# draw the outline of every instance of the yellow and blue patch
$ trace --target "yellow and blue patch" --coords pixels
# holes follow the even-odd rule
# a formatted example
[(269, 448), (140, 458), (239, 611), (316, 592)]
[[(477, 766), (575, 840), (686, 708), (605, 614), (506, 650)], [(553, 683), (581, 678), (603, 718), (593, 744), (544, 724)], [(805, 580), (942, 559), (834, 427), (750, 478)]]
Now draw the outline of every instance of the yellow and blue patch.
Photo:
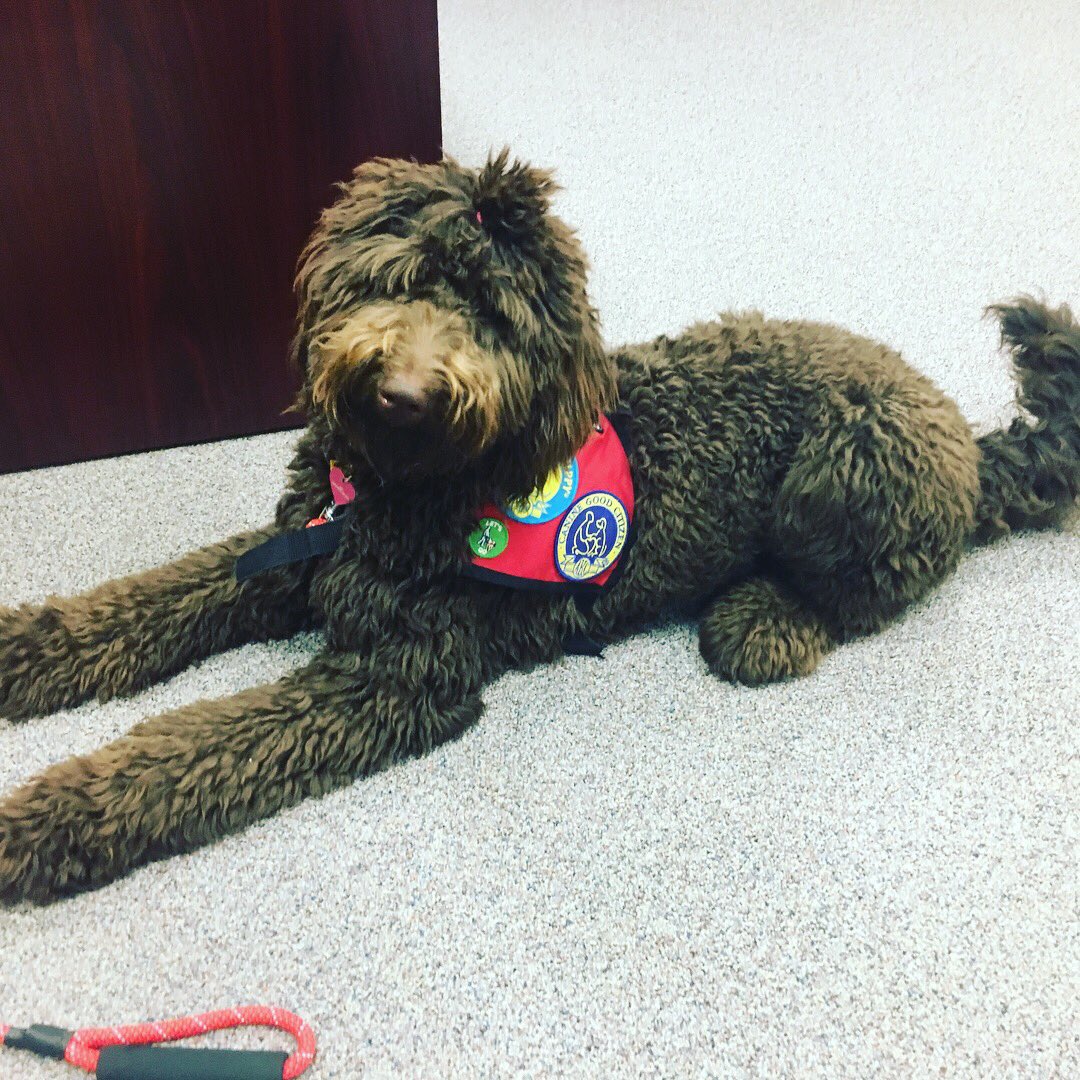
[(578, 464), (575, 458), (567, 465), (557, 468), (551, 472), (542, 486), (536, 489), (527, 497), (507, 504), (504, 509), (509, 517), (524, 524), (536, 524), (549, 521), (562, 514), (570, 505), (578, 490), (579, 476)]

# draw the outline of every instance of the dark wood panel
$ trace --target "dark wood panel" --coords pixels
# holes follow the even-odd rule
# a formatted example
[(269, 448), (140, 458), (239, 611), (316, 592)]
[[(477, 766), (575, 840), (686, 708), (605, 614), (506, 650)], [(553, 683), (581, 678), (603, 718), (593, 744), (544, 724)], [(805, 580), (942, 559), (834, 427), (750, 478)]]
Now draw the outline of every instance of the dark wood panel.
[(4, 471), (267, 430), (297, 423), (282, 414), (296, 390), (285, 360), (293, 313), (291, 283), (296, 257), (320, 210), (358, 161), (379, 154), (436, 160), (441, 141), (435, 0), (0, 0), (0, 468)]

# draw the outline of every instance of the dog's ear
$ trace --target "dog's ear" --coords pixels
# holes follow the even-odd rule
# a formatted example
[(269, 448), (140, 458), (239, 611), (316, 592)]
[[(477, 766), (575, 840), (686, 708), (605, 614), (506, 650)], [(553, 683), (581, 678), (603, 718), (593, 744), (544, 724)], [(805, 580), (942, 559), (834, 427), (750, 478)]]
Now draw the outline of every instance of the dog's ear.
[(568, 463), (580, 449), (592, 432), (600, 414), (613, 406), (617, 396), (615, 367), (601, 340), (597, 318), (583, 290), (576, 294), (574, 303), (559, 311), (554, 309), (550, 324), (539, 338), (537, 365), (546, 369), (548, 377), (537, 384), (525, 428), (499, 450), (510, 466), (504, 482), (514, 495), (525, 496), (544, 482), (553, 470)]
[(492, 284), (492, 294), (499, 312), (513, 328), (534, 377), (534, 391), (525, 427), (498, 451), (513, 464), (507, 484), (523, 497), (546, 479), (550, 472), (570, 461), (591, 434), (600, 413), (610, 408), (616, 399), (615, 367), (601, 340), (597, 316), (587, 297), (588, 264), (574, 231), (550, 211), (551, 196), (559, 189), (550, 172), (510, 160), (506, 149), (490, 160), (477, 176), (477, 208), (480, 224), (496, 241), (517, 247), (517, 257), (503, 263), (504, 271)]
[(596, 312), (585, 302), (570, 359), (559, 380), (558, 406), (554, 413), (552, 468), (568, 462), (591, 434), (600, 414), (613, 406), (616, 396), (615, 367), (601, 340)]

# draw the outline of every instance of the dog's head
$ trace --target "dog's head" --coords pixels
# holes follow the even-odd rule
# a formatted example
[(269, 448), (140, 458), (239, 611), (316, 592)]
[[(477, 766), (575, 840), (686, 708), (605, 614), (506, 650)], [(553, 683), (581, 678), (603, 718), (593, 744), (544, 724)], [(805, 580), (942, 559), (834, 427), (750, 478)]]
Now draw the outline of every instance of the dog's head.
[(548, 209), (555, 186), (548, 173), (509, 161), (505, 151), (478, 171), (447, 160), (431, 165), (382, 159), (361, 165), (322, 218), (300, 261), (297, 282), (300, 318), (292, 352), (306, 373), (301, 405), (320, 414), (385, 479), (449, 476), (472, 465), (493, 469), (509, 489), (525, 494), (573, 456), (614, 394), (614, 371), (600, 341), (596, 317), (586, 294), (586, 260), (573, 232)]

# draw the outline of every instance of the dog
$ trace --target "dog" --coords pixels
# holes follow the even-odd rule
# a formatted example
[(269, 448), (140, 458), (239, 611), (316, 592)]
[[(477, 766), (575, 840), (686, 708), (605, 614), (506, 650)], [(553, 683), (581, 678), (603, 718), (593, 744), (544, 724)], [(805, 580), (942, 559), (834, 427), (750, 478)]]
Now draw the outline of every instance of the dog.
[(152, 717), (112, 744), (48, 769), (0, 802), (0, 898), (38, 903), (110, 882), (144, 862), (192, 849), (455, 737), (481, 716), (483, 688), (503, 673), (598, 649), (675, 609), (699, 612), (703, 662), (720, 677), (751, 685), (808, 675), (835, 646), (880, 629), (949, 575), (966, 549), (1021, 529), (1054, 527), (1071, 511), (1080, 492), (1080, 329), (1070, 312), (1025, 297), (993, 308), (1015, 365), (1021, 414), (1006, 428), (976, 438), (952, 401), (889, 348), (833, 326), (735, 314), (636, 346), (606, 351), (586, 289), (587, 263), (574, 233), (550, 211), (553, 177), (503, 154), (474, 171), (449, 160), (429, 165), (382, 159), (361, 165), (322, 217), (298, 264), (298, 324), (291, 354), (304, 375), (299, 403), (308, 416), (272, 526), (194, 552), (166, 567), (105, 584), (83, 596), (0, 611), (0, 715), (13, 720), (140, 690), (217, 651), (320, 627), (326, 646), (309, 664), (275, 683)]

